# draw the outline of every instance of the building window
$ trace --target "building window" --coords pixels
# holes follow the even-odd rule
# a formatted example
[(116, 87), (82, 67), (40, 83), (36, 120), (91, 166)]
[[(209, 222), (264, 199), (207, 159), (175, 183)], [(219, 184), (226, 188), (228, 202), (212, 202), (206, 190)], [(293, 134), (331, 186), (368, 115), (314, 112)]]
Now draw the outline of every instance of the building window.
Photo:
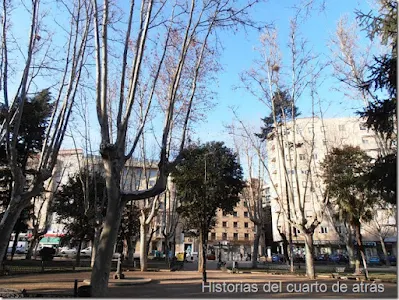
[(216, 240), (216, 234), (217, 233), (213, 232), (211, 234), (211, 240)]
[(238, 233), (234, 233), (233, 239), (236, 240), (238, 240)]
[(324, 234), (328, 233), (328, 228), (326, 227), (321, 226), (320, 231), (323, 235)]
[(238, 226), (238, 222), (234, 222), (233, 225), (234, 228), (237, 228)]
[(248, 228), (248, 224), (249, 226), (248, 222), (245, 222), (244, 225), (245, 228)]
[(248, 215), (248, 212), (246, 212), (248, 211), (244, 212), (244, 217), (246, 217), (247, 219)]
[(245, 206), (243, 207), (248, 207), (248, 205), (247, 201), (244, 201), (243, 205)]
[(306, 155), (304, 154), (299, 154), (299, 159), (301, 160), (305, 160), (306, 159)]
[(223, 216), (227, 216), (227, 212), (223, 211), (222, 214)]
[(300, 230), (298, 230), (298, 229), (294, 227), (293, 230), (294, 228), (293, 232), (294, 230), (294, 234), (296, 237), (299, 233), (300, 235)]
[(345, 131), (345, 125), (339, 125), (339, 131)]
[(234, 217), (237, 217), (238, 215), (236, 211), (234, 211), (233, 214)]
[(316, 161), (317, 157), (317, 154), (313, 154), (313, 157)]
[(323, 145), (326, 146), (327, 144), (327, 140), (323, 140)]
[(244, 234), (244, 239), (247, 240), (249, 240), (249, 234), (247, 233)]
[(225, 227), (227, 227), (227, 222), (225, 220), (223, 223), (222, 221), (222, 226)]
[(302, 132), (301, 128), (297, 126), (296, 128), (296, 132), (297, 134), (301, 134)]
[(222, 240), (227, 240), (227, 233), (222, 233)]
[(342, 233), (342, 229), (340, 225), (335, 227), (337, 232), (338, 233)]
[(370, 141), (366, 138), (362, 138), (362, 143), (364, 144), (368, 144), (369, 142)]

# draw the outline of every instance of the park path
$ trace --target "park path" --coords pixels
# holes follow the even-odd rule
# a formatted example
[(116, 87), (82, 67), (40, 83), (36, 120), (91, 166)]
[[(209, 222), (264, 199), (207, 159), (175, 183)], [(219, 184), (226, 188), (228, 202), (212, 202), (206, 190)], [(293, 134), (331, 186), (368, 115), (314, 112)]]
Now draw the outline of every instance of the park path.
[[(273, 275), (261, 273), (243, 274), (232, 274), (224, 272), (211, 270), (207, 273), (209, 282), (244, 284), (256, 284), (259, 288), (259, 292), (243, 293), (216, 293), (202, 290), (201, 274), (195, 271), (184, 271), (170, 272), (166, 271), (154, 272), (125, 272), (126, 278), (133, 279), (152, 278), (150, 283), (131, 286), (110, 286), (108, 297), (113, 298), (200, 298), (209, 297), (213, 298), (217, 297), (230, 298), (245, 297), (256, 298), (275, 297), (279, 298), (284, 297), (309, 297), (310, 295), (306, 293), (287, 293), (287, 284), (293, 284), (314, 283), (317, 281), (309, 281), (300, 276), (290, 275)], [(77, 272), (73, 273), (36, 274), (0, 277), (0, 288), (26, 289), (28, 293), (73, 295), (74, 280), (78, 278), (79, 286), (83, 285), (83, 280), (90, 278), (90, 272)], [(321, 297), (348, 298), (354, 297), (359, 298), (397, 298), (397, 284), (392, 284), (384, 283), (384, 293), (372, 293), (323, 293), (311, 296)], [(261, 290), (265, 283), (278, 283), (282, 282), (282, 291), (275, 293), (267, 293)], [(328, 284), (328, 290), (331, 291), (331, 286), (338, 281), (331, 279), (323, 279), (316, 282)], [(345, 282), (349, 285), (349, 290), (353, 289), (350, 285), (356, 284), (356, 282), (340, 281)]]

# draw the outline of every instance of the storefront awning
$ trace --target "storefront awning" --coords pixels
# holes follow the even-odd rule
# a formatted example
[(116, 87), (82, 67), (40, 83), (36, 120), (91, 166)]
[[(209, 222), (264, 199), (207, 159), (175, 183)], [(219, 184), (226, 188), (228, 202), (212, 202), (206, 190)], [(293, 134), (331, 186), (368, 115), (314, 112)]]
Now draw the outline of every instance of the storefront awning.
[(58, 245), (60, 242), (60, 237), (43, 237), (40, 241), (39, 243), (43, 244)]

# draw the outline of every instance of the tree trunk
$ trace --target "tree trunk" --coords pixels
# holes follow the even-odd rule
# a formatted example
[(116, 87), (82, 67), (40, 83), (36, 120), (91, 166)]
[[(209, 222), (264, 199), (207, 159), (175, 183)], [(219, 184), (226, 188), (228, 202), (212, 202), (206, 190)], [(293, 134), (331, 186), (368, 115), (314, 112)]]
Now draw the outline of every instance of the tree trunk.
[(350, 267), (354, 267), (356, 264), (355, 250), (354, 248), (352, 232), (350, 228), (348, 226), (347, 231), (347, 233), (345, 241), (346, 247), (347, 253), (348, 251), (349, 261)]
[(364, 272), (366, 279), (367, 281), (369, 277), (368, 275), (368, 272), (366, 259), (362, 242), (362, 238), (360, 228), (360, 224), (357, 224), (353, 227), (355, 227), (356, 239), (359, 251), (360, 251), (361, 258), (363, 263)]
[(200, 242), (200, 246), (199, 250), (201, 250), (201, 262), (199, 259), (198, 264), (198, 271), (201, 272), (202, 272), (202, 278), (203, 282), (207, 282), (206, 263), (207, 248), (206, 235), (207, 234), (202, 231), (200, 233), (200, 239), (199, 237)]
[(92, 245), (91, 262), (91, 267), (93, 268), (97, 252), (97, 251), (99, 244), (100, 237), (101, 233), (101, 228), (100, 226), (96, 226), (95, 229), (94, 237)]
[(169, 252), (170, 250), (169, 235), (164, 236), (164, 246), (165, 260), (167, 264), (168, 268), (170, 268), (171, 267), (170, 262)]
[(15, 254), (18, 243), (19, 233), (20, 235), (20, 230), (16, 231), (15, 234), (14, 239), (11, 252), (11, 258), (10, 260), (12, 261)]
[(26, 260), (31, 260), (33, 255), (33, 251), (34, 251), (37, 245), (39, 240), (39, 236), (38, 235), (34, 233), (31, 240), (29, 244), (28, 250), (26, 256)]
[(315, 279), (314, 260), (314, 256), (313, 237), (313, 232), (309, 233), (304, 232), (305, 242), (305, 246), (306, 266), (306, 274), (309, 279)]
[(108, 285), (114, 248), (115, 243), (117, 239), (118, 232), (120, 225), (123, 206), (121, 202), (120, 191), (120, 169), (118, 161), (112, 161), (107, 159), (104, 154), (103, 158), (107, 191), (108, 201), (106, 216), (105, 216), (94, 263), (91, 276), (91, 289), (93, 297), (107, 297)]
[(80, 238), (78, 245), (77, 253), (76, 258), (76, 266), (78, 267), (80, 266), (80, 262), (81, 254), (80, 252), (82, 247), (82, 238)]
[(390, 266), (391, 265), (389, 260), (388, 253), (386, 249), (385, 241), (384, 240), (382, 236), (379, 236), (380, 241), (382, 248), (385, 259), (385, 262), (386, 266)]
[[(259, 252), (258, 254), (259, 249), (259, 245), (260, 237), (261, 237), (260, 233), (258, 234), (256, 234), (253, 247), (252, 260), (252, 268), (256, 269), (257, 267), (257, 259)], [(256, 225), (258, 228), (257, 232), (261, 231), (259, 229), (259, 227), (261, 226)]]
[(136, 239), (133, 239), (133, 238), (129, 236), (126, 238), (127, 242), (127, 256), (128, 264), (132, 266), (134, 265), (134, 256), (136, 243)]
[(146, 224), (141, 223), (140, 226), (140, 269), (142, 272), (147, 271), (148, 252), (147, 245), (147, 233), (148, 235), (149, 226)]
[(7, 253), (8, 246), (11, 235), (14, 227), (21, 213), (25, 206), (21, 201), (20, 196), (19, 199), (12, 198), (8, 207), (0, 223), (0, 257), (4, 257)]
[(176, 255), (176, 233), (173, 237), (172, 248), (172, 260)]

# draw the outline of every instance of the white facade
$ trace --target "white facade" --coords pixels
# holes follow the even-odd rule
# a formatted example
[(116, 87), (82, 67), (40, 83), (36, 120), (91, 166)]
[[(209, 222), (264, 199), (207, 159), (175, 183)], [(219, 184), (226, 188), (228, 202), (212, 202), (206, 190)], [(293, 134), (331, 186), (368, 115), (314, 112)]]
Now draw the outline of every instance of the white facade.
[[(283, 162), (283, 158), (287, 168), (289, 191), (294, 190), (290, 209), (291, 217), (301, 221), (302, 216), (299, 212), (303, 209), (304, 213), (303, 217), (307, 219), (308, 225), (316, 218), (322, 222), (316, 229), (314, 236), (314, 244), (324, 248), (332, 244), (339, 244), (339, 236), (337, 232), (341, 228), (332, 222), (332, 218), (327, 215), (325, 206), (323, 206), (324, 188), (320, 163), (323, 161), (328, 149), (345, 145), (358, 146), (365, 151), (371, 157), (377, 157), (379, 150), (374, 134), (365, 127), (362, 121), (357, 118), (336, 118), (332, 119), (306, 118), (297, 118), (294, 124), (290, 121), (286, 126), (279, 129), (283, 133), (281, 142), (283, 146), (284, 158), (276, 138), (267, 140), (268, 166), (270, 174), (270, 182), (267, 194), (271, 204), (273, 229), (273, 241), (278, 242), (282, 241), (279, 230), (287, 235), (289, 226), (286, 220), (287, 207), (286, 198), (286, 181)], [(297, 228), (292, 228), (294, 243), (303, 243), (303, 237)], [(363, 226), (364, 241), (376, 241), (375, 235), (371, 235), (369, 231), (365, 231), (365, 226)], [(292, 146), (296, 145), (296, 155)], [(390, 228), (395, 227), (390, 224)]]

